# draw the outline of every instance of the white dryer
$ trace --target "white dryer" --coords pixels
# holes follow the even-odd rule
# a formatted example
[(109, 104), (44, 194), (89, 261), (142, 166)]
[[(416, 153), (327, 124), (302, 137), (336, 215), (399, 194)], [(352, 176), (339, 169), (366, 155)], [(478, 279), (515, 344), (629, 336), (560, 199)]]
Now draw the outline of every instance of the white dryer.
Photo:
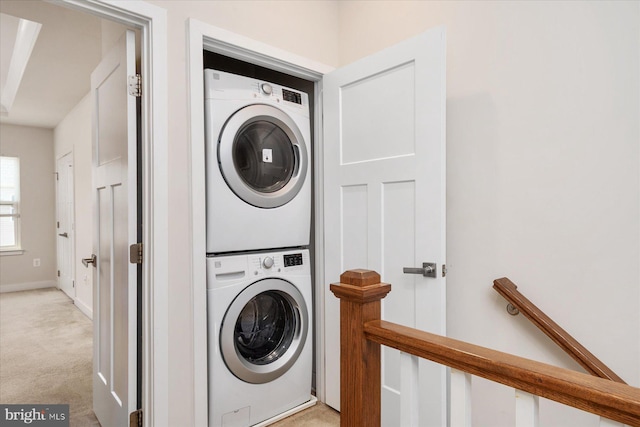
[(311, 400), (312, 352), (312, 327), (311, 280), (309, 252), (301, 249), (282, 252), (269, 252), (239, 255), (211, 256), (207, 258), (208, 345), (209, 356), (209, 427), (238, 427), (251, 426), (295, 408)]
[(305, 246), (309, 245), (311, 212), (310, 145), (310, 127), (308, 94), (263, 81), (214, 70), (205, 69), (206, 156), (207, 188), (207, 253), (219, 253)]

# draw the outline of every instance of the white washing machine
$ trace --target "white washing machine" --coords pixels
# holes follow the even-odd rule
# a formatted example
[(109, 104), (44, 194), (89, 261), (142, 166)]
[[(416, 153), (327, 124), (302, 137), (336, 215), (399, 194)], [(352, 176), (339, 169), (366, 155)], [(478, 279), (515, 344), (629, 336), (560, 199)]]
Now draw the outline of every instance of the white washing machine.
[(207, 257), (208, 348), (209, 354), (209, 427), (241, 427), (255, 425), (310, 401), (312, 368), (312, 316), (310, 259), (308, 250), (301, 250)]
[(309, 245), (311, 210), (311, 170), (309, 102), (307, 93), (263, 81), (214, 70), (205, 69), (206, 156), (207, 186), (207, 253), (219, 253), (305, 246)]

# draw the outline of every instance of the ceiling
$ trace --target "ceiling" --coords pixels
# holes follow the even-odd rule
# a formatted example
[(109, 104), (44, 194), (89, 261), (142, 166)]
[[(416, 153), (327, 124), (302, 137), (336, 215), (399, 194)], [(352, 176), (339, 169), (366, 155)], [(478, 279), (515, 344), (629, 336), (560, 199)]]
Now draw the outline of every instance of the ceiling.
[[(0, 3), (0, 12), (6, 14), (40, 23), (42, 26), (11, 108), (7, 116), (0, 117), (0, 123), (4, 123), (49, 128), (54, 128), (66, 115), (90, 90), (90, 74), (100, 61), (102, 54), (102, 24), (100, 18), (61, 7), (43, 1), (3, 0)], [(0, 42), (0, 50), (13, 49), (12, 40), (4, 37)], [(10, 45), (5, 45), (7, 39)]]

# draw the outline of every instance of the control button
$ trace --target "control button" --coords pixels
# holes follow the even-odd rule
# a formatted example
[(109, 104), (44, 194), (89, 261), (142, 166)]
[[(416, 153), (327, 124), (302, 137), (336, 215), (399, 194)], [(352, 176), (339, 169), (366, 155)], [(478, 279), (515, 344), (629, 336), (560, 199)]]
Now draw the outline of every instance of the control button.
[(274, 261), (272, 257), (265, 257), (263, 261), (263, 266), (268, 269), (269, 269), (274, 265)]
[(261, 87), (261, 89), (264, 94), (271, 95), (273, 90), (271, 85), (267, 83), (262, 83), (260, 87)]

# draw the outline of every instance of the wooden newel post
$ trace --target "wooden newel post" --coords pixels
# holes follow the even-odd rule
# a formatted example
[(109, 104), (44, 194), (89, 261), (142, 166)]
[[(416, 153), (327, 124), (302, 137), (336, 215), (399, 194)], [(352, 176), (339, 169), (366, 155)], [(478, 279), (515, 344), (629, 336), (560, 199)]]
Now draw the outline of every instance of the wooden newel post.
[(341, 284), (330, 284), (330, 289), (340, 300), (340, 337), (341, 343), (340, 356), (341, 364), (340, 393), (341, 427), (378, 427), (381, 422), (381, 353), (379, 344), (366, 340), (363, 328), (365, 322), (381, 319), (381, 300), (391, 291), (391, 285), (380, 283), (380, 275), (374, 271), (366, 270), (348, 270), (340, 276)]

